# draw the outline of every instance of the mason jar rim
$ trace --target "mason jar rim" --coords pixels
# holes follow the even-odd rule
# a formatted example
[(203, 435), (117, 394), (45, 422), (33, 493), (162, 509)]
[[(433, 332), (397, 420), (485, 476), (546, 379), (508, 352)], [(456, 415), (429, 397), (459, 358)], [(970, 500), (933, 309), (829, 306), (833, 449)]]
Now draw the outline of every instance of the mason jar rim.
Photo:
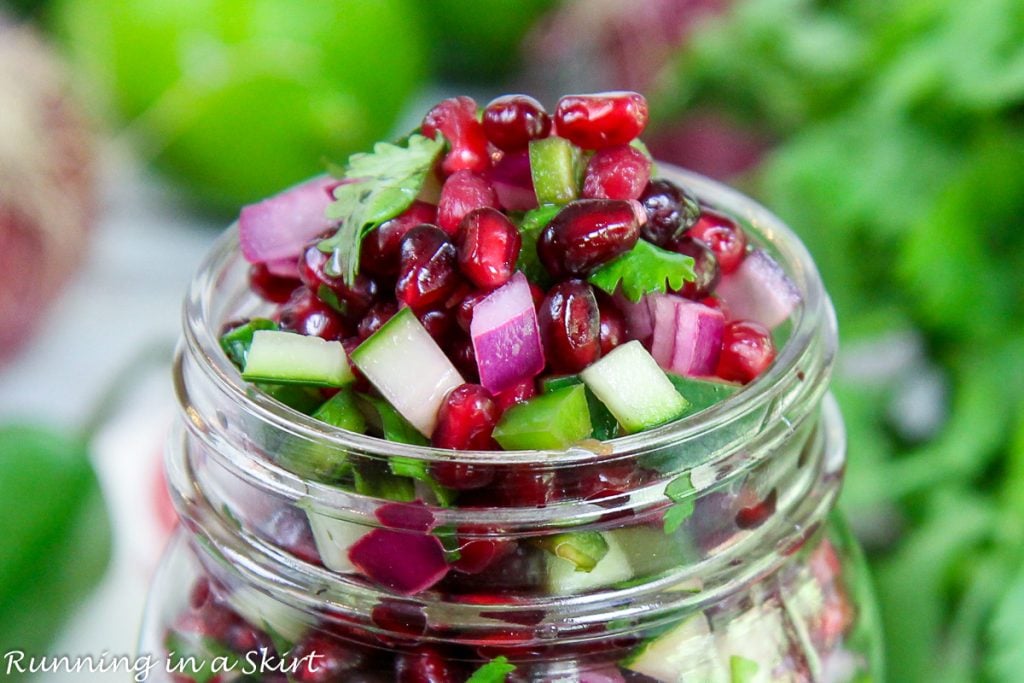
[(750, 414), (780, 397), (793, 384), (792, 377), (799, 374), (800, 384), (825, 386), (831, 369), (830, 361), (818, 365), (819, 377), (802, 377), (801, 362), (817, 348), (822, 353), (819, 341), (824, 337), (825, 353), (834, 352), (836, 335), (834, 314), (814, 262), (802, 243), (783, 221), (754, 200), (721, 183), (699, 174), (658, 162), (658, 175), (679, 183), (706, 204), (723, 209), (754, 228), (758, 237), (770, 248), (799, 291), (802, 299), (789, 337), (766, 372), (728, 398), (707, 409), (653, 429), (605, 441), (595, 451), (577, 445), (566, 450), (459, 451), (399, 443), (338, 428), (293, 409), (260, 392), (253, 392), (219, 345), (219, 321), (213, 320), (213, 295), (225, 272), (240, 255), (237, 226), (233, 224), (218, 240), (190, 285), (183, 309), (184, 353), (188, 354), (225, 397), (278, 430), (298, 437), (375, 457), (399, 456), (429, 462), (458, 462), (511, 465), (530, 465), (553, 468), (621, 459), (708, 434)]

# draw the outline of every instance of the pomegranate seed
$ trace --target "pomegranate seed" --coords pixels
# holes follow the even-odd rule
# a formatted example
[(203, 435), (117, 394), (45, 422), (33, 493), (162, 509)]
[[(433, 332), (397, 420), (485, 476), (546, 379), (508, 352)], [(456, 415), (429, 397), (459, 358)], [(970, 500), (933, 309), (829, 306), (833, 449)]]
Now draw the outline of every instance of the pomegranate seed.
[(551, 120), (541, 104), (535, 99), (526, 95), (507, 95), (492, 100), (484, 110), (482, 123), (485, 134), (492, 144), (507, 152), (525, 149), (531, 140), (545, 138), (550, 134)]
[(515, 549), (515, 541), (492, 539), (476, 539), (465, 541), (460, 540), (459, 550), (460, 558), (451, 565), (456, 571), (467, 574), (476, 574), (484, 570)]
[(461, 283), (457, 268), (457, 252), (444, 231), (434, 225), (420, 225), (409, 231), (402, 239), (400, 245), (400, 273), (396, 288), (396, 297), (415, 311), (421, 311), (446, 300)]
[(397, 276), (399, 268), (399, 250), (401, 238), (412, 228), (424, 223), (435, 224), (437, 219), (437, 206), (417, 200), (404, 212), (398, 216), (381, 224), (364, 238), (361, 244), (360, 269), (375, 276), (390, 278)]
[(301, 285), (299, 281), (291, 278), (283, 277), (271, 273), (266, 264), (251, 264), (248, 274), (250, 289), (265, 300), (274, 303), (284, 303), (289, 299), (293, 291)]
[(760, 526), (775, 512), (777, 499), (777, 490), (773, 488), (765, 498), (765, 499), (751, 506), (742, 508), (737, 513), (735, 517), (736, 525), (741, 529), (754, 529)]
[(477, 105), (473, 99), (465, 96), (461, 96), (444, 100), (433, 107), (424, 118), (421, 130), (426, 137), (434, 138), (438, 131), (449, 141), (450, 149), (442, 163), (442, 169), (447, 176), (460, 171), (484, 172), (490, 165), (490, 157), (488, 153), (487, 140), (482, 124), (476, 118)]
[(427, 632), (427, 618), (422, 606), (398, 600), (385, 598), (372, 610), (371, 619), (375, 625), (390, 632), (410, 636), (421, 636)]
[(495, 488), (499, 504), (508, 507), (543, 507), (557, 499), (557, 488), (556, 473), (552, 471), (542, 471), (526, 468), (518, 468), (504, 472)]
[(700, 208), (698, 202), (682, 188), (668, 180), (657, 179), (649, 182), (639, 199), (643, 205), (648, 217), (646, 224), (641, 228), (642, 236), (649, 241), (662, 247), (694, 225), (700, 216)]
[(381, 301), (374, 304), (359, 323), (358, 328), (358, 335), (360, 340), (365, 340), (378, 330), (394, 315), (398, 312), (398, 305), (392, 301)]
[(619, 145), (604, 148), (596, 152), (588, 163), (583, 184), (582, 197), (589, 198), (627, 200), (640, 198), (650, 178), (651, 162), (640, 150), (628, 145)]
[(464, 217), (473, 210), (485, 207), (498, 207), (497, 197), (491, 184), (483, 177), (469, 171), (459, 171), (450, 176), (443, 185), (438, 207), (438, 223), (445, 232), (452, 236), (456, 234)]
[(476, 286), (487, 289), (496, 288), (506, 283), (514, 272), (521, 245), (521, 236), (515, 225), (502, 213), (495, 208), (485, 207), (471, 212), (463, 218), (458, 234), (458, 258), (460, 268), (465, 276)]
[(693, 300), (700, 300), (708, 297), (714, 290), (720, 279), (720, 271), (717, 259), (713, 251), (705, 243), (687, 235), (671, 240), (667, 248), (677, 253), (690, 256), (694, 259), (695, 280), (685, 282), (682, 288), (676, 293)]
[(396, 683), (456, 683), (465, 679), (453, 664), (449, 663), (436, 649), (428, 646), (420, 646), (413, 652), (399, 654), (396, 659)]
[(538, 254), (546, 269), (556, 278), (571, 276), (587, 276), (602, 265), (631, 249), (636, 243), (639, 237), (640, 224), (637, 218), (637, 209), (631, 202), (615, 200), (595, 199), (585, 199), (570, 202), (551, 220), (541, 233), (537, 244)]
[(497, 405), (502, 412), (519, 403), (525, 402), (536, 395), (536, 386), (533, 378), (526, 378), (497, 394), (494, 398)]
[(324, 271), (330, 256), (314, 245), (310, 245), (299, 260), (299, 274), (302, 281), (312, 292), (318, 294), (321, 287), (326, 287), (335, 297), (344, 317), (351, 319), (358, 319), (368, 310), (377, 294), (376, 282), (362, 274), (358, 275), (350, 287), (341, 277), (332, 277)]
[(189, 612), (182, 616), (175, 625), (176, 630), (184, 634), (208, 638), (217, 642), (224, 642), (231, 629), (242, 621), (234, 611), (224, 605), (217, 602), (210, 601), (204, 604), (200, 609)]
[(699, 301), (704, 305), (722, 312), (726, 320), (730, 319), (730, 314), (723, 300), (713, 296), (709, 296)]
[(626, 325), (624, 316), (614, 304), (609, 301), (603, 301), (599, 306), (599, 337), (602, 357), (608, 353), (617, 346), (626, 341)]
[(558, 284), (550, 290), (539, 311), (539, 323), (544, 343), (545, 356), (552, 371), (569, 374), (579, 372), (599, 358), (601, 354), (600, 335), (600, 314), (598, 304), (592, 289), (588, 284), (580, 280), (570, 280)]
[(223, 641), (229, 649), (237, 653), (243, 654), (263, 649), (270, 650), (274, 646), (267, 635), (244, 622), (240, 622), (230, 627)]
[(455, 388), (447, 395), (438, 412), (438, 422), (432, 437), (433, 445), (440, 448), (463, 450), (488, 450), (497, 448), (491, 434), (500, 416), (500, 412), (489, 392), (480, 385), (467, 383)]
[(316, 297), (305, 287), (297, 288), (291, 298), (281, 308), (279, 314), (279, 323), (282, 330), (295, 332), (309, 336), (316, 336), (329, 340), (337, 340), (350, 334), (345, 323), (339, 314)]
[(198, 609), (204, 606), (212, 597), (211, 589), (209, 580), (205, 577), (201, 577), (196, 581), (191, 590), (189, 596), (189, 603), (191, 608)]
[(310, 633), (289, 652), (289, 659), (301, 663), (291, 675), (293, 680), (303, 683), (330, 683), (340, 680), (348, 680), (342, 675), (367, 663), (365, 654), (356, 648), (342, 643), (322, 633)]
[(621, 91), (592, 94), (564, 96), (558, 102), (554, 117), (557, 134), (584, 149), (597, 149), (609, 146), (626, 144), (640, 135), (648, 122), (648, 106), (645, 98), (636, 92)]
[(726, 324), (723, 335), (722, 350), (716, 371), (717, 375), (723, 379), (745, 383), (752, 381), (769, 366), (774, 359), (776, 353), (770, 332), (761, 324), (750, 321), (734, 321)]
[(448, 356), (464, 378), (471, 381), (475, 381), (479, 379), (475, 350), (471, 338), (467, 335), (460, 335), (448, 343)]
[(742, 262), (745, 256), (747, 242), (745, 233), (735, 221), (729, 217), (709, 209), (705, 209), (696, 223), (687, 233), (691, 237), (700, 240), (709, 246), (715, 255), (722, 273), (727, 274), (734, 272)]
[(290, 507), (281, 507), (269, 519), (265, 528), (265, 534), (274, 544), (304, 562), (315, 565), (321, 565), (320, 556), (306, 515)]
[(576, 471), (569, 471), (562, 475), (569, 480), (563, 480), (563, 487), (582, 499), (593, 500), (627, 493), (642, 483), (643, 478), (640, 472), (633, 463), (625, 462), (605, 463), (598, 467), (586, 467)]
[(491, 292), (486, 291), (475, 291), (466, 295), (459, 304), (456, 310), (456, 321), (460, 328), (468, 333), (470, 329), (474, 307)]
[(454, 326), (454, 320), (453, 316), (449, 311), (445, 310), (432, 309), (424, 312), (417, 316), (421, 323), (435, 341), (440, 345), (444, 346)]

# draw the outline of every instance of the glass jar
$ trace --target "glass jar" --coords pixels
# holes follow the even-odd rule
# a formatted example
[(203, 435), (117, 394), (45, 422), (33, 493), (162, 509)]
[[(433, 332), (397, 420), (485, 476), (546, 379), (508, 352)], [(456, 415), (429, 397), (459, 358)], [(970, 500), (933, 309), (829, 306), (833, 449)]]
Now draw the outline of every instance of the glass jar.
[[(589, 683), (632, 681), (881, 681), (879, 635), (868, 579), (856, 546), (832, 511), (842, 479), (845, 446), (842, 421), (827, 387), (837, 343), (833, 312), (813, 263), (795, 236), (764, 208), (727, 187), (690, 173), (661, 166), (662, 174), (689, 189), (706, 204), (738, 218), (754, 243), (772, 253), (800, 290), (803, 300), (786, 328), (778, 358), (762, 376), (729, 398), (691, 417), (638, 434), (558, 452), (457, 452), (400, 444), (340, 430), (289, 408), (244, 382), (217, 344), (221, 328), (230, 321), (265, 314), (269, 308), (250, 292), (233, 228), (219, 241), (192, 284), (185, 307), (184, 334), (173, 375), (183, 414), (166, 457), (169, 484), (182, 524), (153, 583), (140, 648), (176, 666), (201, 667), (206, 673), (174, 678), (159, 666), (154, 678), (208, 680), (213, 663), (230, 670), (219, 679), (327, 681), (464, 681), (483, 666), (474, 681), (557, 681)], [(430, 474), (437, 467), (473, 468), (489, 484), (457, 497), (433, 484)]]

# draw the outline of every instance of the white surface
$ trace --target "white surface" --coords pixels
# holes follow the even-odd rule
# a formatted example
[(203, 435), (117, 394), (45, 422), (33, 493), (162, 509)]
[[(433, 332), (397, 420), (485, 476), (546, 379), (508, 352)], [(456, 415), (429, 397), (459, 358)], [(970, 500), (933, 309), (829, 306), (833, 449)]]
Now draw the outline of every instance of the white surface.
[[(178, 334), (181, 302), (186, 285), (218, 229), (175, 203), (173, 196), (122, 158), (112, 153), (105, 182), (103, 213), (83, 267), (48, 314), (40, 333), (11, 364), (0, 369), (0, 422), (19, 419), (45, 420), (48, 425), (73, 431), (83, 423), (114, 375), (142, 349), (160, 343), (170, 348)], [(156, 468), (166, 430), (174, 412), (168, 362), (132, 378), (116, 416), (100, 431), (91, 448), (114, 524), (114, 556), (103, 583), (73, 618), (51, 653), (75, 655), (134, 654), (147, 583), (164, 541), (154, 510)], [(107, 674), (45, 675), (35, 679), (47, 683), (62, 681), (127, 681), (131, 677), (123, 672)]]

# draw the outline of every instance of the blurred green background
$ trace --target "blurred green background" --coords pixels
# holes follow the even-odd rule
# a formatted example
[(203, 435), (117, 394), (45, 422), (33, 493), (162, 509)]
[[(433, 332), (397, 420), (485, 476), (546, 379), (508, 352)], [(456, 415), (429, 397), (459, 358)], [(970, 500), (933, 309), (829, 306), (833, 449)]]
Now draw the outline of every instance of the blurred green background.
[(98, 146), (113, 138), (165, 175), (195, 213), (221, 214), (322, 169), (324, 159), (340, 159), (394, 132), (440, 93), (470, 92), (480, 100), (511, 89), (534, 93), (550, 106), (561, 92), (630, 88), (646, 92), (653, 106), (652, 147), (656, 157), (727, 179), (762, 200), (796, 229), (817, 259), (838, 311), (844, 348), (834, 384), (849, 430), (849, 462), (842, 506), (868, 550), (879, 591), (891, 681), (1021, 681), (1024, 672), (1024, 252), (1024, 0), (743, 0), (635, 0), (619, 3), (543, 0), (438, 1), (386, 0), (20, 0), (7, 9), (36, 25), (66, 58), (71, 91), (102, 126)]

